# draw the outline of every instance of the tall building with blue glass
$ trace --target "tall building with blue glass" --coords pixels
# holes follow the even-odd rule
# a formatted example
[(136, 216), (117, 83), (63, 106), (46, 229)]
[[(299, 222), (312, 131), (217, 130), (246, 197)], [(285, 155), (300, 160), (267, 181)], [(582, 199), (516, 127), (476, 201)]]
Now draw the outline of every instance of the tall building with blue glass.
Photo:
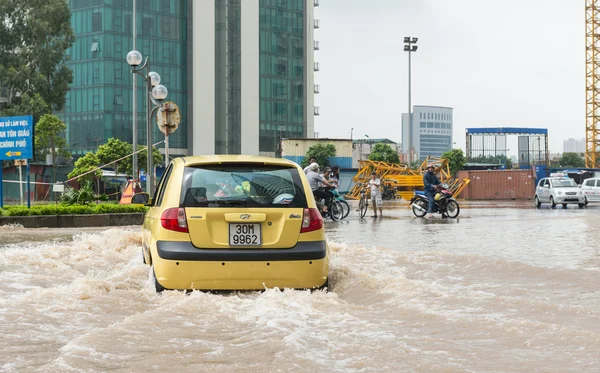
[[(176, 102), (182, 112), (182, 121), (178, 129), (169, 139), (170, 154), (175, 155), (234, 154), (277, 155), (280, 137), (314, 137), (314, 115), (319, 111), (314, 105), (314, 51), (319, 46), (314, 40), (314, 7), (319, 0), (137, 0), (136, 11), (137, 50), (150, 59), (151, 70), (159, 73), (169, 92), (167, 100)], [(64, 110), (58, 114), (67, 124), (67, 139), (73, 154), (77, 156), (93, 150), (113, 137), (132, 143), (132, 73), (124, 57), (133, 49), (132, 26), (133, 0), (69, 0), (76, 42), (69, 50), (69, 65), (73, 71), (73, 79)], [(137, 102), (138, 144), (146, 144), (146, 98), (142, 79), (138, 77)], [(162, 134), (152, 125), (154, 143), (162, 138)]]
[(314, 52), (319, 46), (314, 40), (314, 28), (318, 26), (313, 16), (318, 0), (204, 0), (194, 2), (190, 10), (192, 29), (190, 33), (192, 55), (190, 101), (192, 123), (190, 137), (190, 150), (192, 154), (248, 154), (277, 155), (281, 137), (314, 137), (314, 115), (319, 111), (314, 105), (314, 72), (317, 66), (314, 60)]
[[(58, 114), (67, 124), (67, 140), (74, 155), (78, 156), (93, 151), (112, 137), (132, 143), (132, 73), (124, 58), (133, 47), (132, 28), (133, 0), (68, 0), (72, 13), (71, 23), (76, 35), (76, 42), (67, 52), (70, 58), (68, 63), (73, 71), (73, 82), (67, 95), (64, 110)], [(137, 0), (136, 13), (137, 49), (145, 56), (149, 56), (151, 69), (159, 73), (169, 91), (168, 100), (176, 102), (183, 113), (187, 112), (187, 93), (188, 89), (187, 68), (187, 2), (183, 0)], [(142, 79), (138, 77), (137, 104), (138, 144), (146, 144), (146, 97)], [(180, 154), (187, 152), (187, 137), (188, 119), (184, 114), (179, 130), (169, 138), (171, 153)], [(160, 139), (162, 135), (154, 124), (153, 139)]]

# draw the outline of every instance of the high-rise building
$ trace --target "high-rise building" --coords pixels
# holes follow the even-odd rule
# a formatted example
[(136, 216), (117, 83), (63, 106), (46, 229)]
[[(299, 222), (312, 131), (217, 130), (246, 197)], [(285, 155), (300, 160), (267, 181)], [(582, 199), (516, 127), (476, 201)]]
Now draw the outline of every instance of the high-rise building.
[[(402, 142), (403, 146), (408, 146), (412, 142), (412, 149), (404, 148), (402, 150), (405, 155), (405, 159), (412, 159), (422, 161), (429, 156), (436, 157), (440, 157), (443, 153), (452, 149), (453, 139), (453, 109), (448, 107), (428, 106), (413, 106), (412, 136), (412, 141), (409, 142), (410, 133), (409, 118), (409, 113), (402, 114)], [(411, 151), (413, 156), (409, 158)]]
[[(96, 149), (112, 137), (132, 143), (132, 72), (125, 59), (128, 52), (133, 49), (132, 26), (133, 0), (70, 0), (69, 4), (72, 12), (71, 23), (76, 35), (76, 41), (68, 51), (69, 59), (68, 64), (73, 71), (73, 80), (63, 111), (57, 114), (67, 123), (67, 139), (73, 154), (77, 156)], [(137, 0), (136, 13), (137, 42), (136, 48), (145, 57), (149, 57), (151, 70), (158, 72), (161, 77), (161, 83), (167, 87), (169, 92), (167, 99), (176, 103), (183, 114), (179, 129), (169, 137), (170, 152), (175, 155), (187, 152), (187, 93), (188, 89), (187, 68), (187, 5), (185, 0), (167, 0), (161, 1)], [(138, 144), (146, 144), (146, 94), (141, 77), (137, 77), (137, 102)], [(154, 124), (153, 142), (159, 141), (164, 136)]]
[(566, 153), (580, 153), (582, 154), (586, 152), (586, 143), (585, 139), (577, 139), (569, 138), (568, 140), (564, 140), (563, 143), (563, 152)]
[[(166, 100), (176, 102), (182, 114), (182, 121), (177, 131), (169, 137), (170, 155), (231, 154), (252, 154), (277, 155), (281, 137), (314, 137), (314, 117), (319, 111), (314, 105), (314, 72), (319, 69), (313, 53), (320, 46), (314, 39), (314, 29), (319, 26), (313, 15), (317, 0), (136, 0), (137, 49), (144, 57), (149, 57), (151, 70), (158, 72), (169, 93)], [(132, 143), (132, 73), (124, 57), (133, 49), (132, 26), (133, 0), (69, 0), (76, 42), (69, 50), (69, 65), (73, 71), (73, 82), (63, 111), (59, 115), (68, 125), (67, 138), (74, 155), (81, 155), (93, 151), (112, 136)], [(146, 144), (146, 94), (142, 80), (138, 76), (137, 105), (138, 144)], [(153, 124), (154, 143), (164, 137)]]
[(314, 137), (314, 115), (319, 111), (314, 106), (314, 70), (318, 68), (314, 61), (314, 50), (319, 47), (313, 36), (316, 24), (313, 14), (317, 0), (204, 0), (193, 2), (191, 9), (192, 19), (191, 48), (193, 55), (190, 73), (193, 77), (191, 94), (193, 105), (190, 148), (192, 154), (251, 154), (276, 155), (281, 137)]

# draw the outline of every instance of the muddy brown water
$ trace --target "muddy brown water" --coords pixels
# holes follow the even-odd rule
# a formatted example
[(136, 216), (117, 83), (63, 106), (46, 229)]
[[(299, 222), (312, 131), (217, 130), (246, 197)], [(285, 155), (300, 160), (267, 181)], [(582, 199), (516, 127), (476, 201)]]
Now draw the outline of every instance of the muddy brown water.
[(140, 254), (141, 235), (138, 227), (86, 229), (82, 230), (0, 228), (0, 372), (460, 372), (600, 372), (600, 206), (583, 209), (464, 209), (458, 220), (416, 220), (404, 205), (389, 203), (383, 219), (356, 219), (354, 210), (347, 221), (326, 224), (331, 252), (331, 292), (320, 292), (268, 290), (264, 292), (221, 294), (166, 292), (157, 297)]

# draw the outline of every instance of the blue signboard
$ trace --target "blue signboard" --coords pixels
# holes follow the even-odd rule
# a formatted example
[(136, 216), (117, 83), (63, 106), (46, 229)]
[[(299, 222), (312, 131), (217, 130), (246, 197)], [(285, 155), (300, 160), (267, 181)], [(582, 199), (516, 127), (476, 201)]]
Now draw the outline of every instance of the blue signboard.
[(0, 118), (0, 160), (33, 159), (33, 116), (15, 116), (13, 117), (6, 117)]

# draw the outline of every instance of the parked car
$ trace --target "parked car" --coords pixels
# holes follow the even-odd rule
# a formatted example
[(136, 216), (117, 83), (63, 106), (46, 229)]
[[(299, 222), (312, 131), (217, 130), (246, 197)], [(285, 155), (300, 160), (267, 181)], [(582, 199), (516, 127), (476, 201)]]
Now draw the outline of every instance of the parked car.
[(567, 177), (549, 177), (540, 180), (536, 188), (534, 200), (536, 207), (540, 207), (542, 203), (549, 203), (553, 209), (558, 204), (562, 204), (563, 208), (566, 208), (568, 204), (577, 204), (581, 208), (585, 206), (585, 197), (583, 192), (575, 182), (575, 181)]
[(261, 290), (267, 288), (322, 288), (328, 286), (329, 252), (324, 236), (323, 222), (304, 172), (297, 164), (283, 159), (248, 156), (203, 156), (178, 158), (171, 162), (158, 184), (143, 224), (143, 261), (151, 266), (157, 292), (167, 289), (193, 290)]
[(581, 183), (581, 188), (584, 194), (585, 198), (585, 203), (592, 202), (600, 202), (600, 178), (591, 178), (584, 180), (582, 184)]

